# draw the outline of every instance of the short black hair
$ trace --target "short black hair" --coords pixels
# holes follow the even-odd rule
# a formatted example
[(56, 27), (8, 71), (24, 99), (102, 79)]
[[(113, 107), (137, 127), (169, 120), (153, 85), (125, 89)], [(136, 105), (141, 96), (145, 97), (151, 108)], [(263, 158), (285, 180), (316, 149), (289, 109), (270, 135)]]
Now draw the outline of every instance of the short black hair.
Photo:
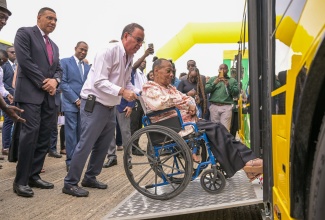
[(38, 15), (40, 15), (44, 13), (46, 11), (50, 11), (56, 14), (56, 13), (52, 8), (46, 7), (44, 7), (40, 9), (38, 13)]
[(76, 46), (77, 47), (82, 43), (86, 44), (88, 47), (88, 44), (87, 43), (83, 41), (79, 41)]

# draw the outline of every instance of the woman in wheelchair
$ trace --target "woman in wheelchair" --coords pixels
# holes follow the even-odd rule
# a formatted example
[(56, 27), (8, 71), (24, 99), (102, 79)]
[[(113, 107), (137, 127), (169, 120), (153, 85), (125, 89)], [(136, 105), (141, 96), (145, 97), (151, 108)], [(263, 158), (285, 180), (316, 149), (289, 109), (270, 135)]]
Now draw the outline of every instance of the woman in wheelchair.
[[(246, 146), (240, 142), (235, 140), (234, 138), (221, 123), (215, 123), (201, 119), (198, 119), (196, 115), (196, 104), (193, 98), (182, 93), (170, 84), (173, 76), (173, 68), (171, 64), (168, 60), (162, 58), (156, 60), (153, 65), (154, 81), (148, 81), (143, 87), (142, 92), (142, 96), (146, 109), (150, 111), (156, 111), (174, 107), (178, 108), (181, 114), (184, 123), (189, 122), (195, 122), (197, 126), (200, 130), (205, 130), (211, 145), (211, 150), (224, 171), (225, 171), (228, 177), (233, 176), (238, 170), (243, 169), (246, 173), (248, 178), (252, 181), (261, 175), (263, 171), (263, 161), (255, 156), (253, 152)], [(159, 121), (176, 116), (176, 111), (169, 111), (153, 117), (152, 121)], [(191, 126), (187, 126), (178, 134), (185, 136), (193, 131)], [(193, 151), (193, 160), (199, 160)]]

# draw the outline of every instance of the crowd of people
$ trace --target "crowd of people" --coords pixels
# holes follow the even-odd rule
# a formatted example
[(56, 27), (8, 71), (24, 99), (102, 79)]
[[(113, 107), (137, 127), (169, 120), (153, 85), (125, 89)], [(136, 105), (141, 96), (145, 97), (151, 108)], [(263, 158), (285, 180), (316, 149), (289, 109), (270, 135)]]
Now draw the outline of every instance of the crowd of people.
[[(90, 66), (86, 58), (89, 47), (85, 41), (76, 42), (73, 57), (59, 58), (59, 48), (51, 39), (49, 35), (55, 30), (57, 21), (56, 13), (53, 9), (46, 7), (40, 9), (37, 15), (37, 24), (32, 27), (22, 27), (17, 30), (13, 47), (8, 47), (6, 51), (0, 51), (2, 70), (0, 67), (0, 107), (6, 114), (2, 134), (3, 145), (2, 155), (10, 155), (12, 161), (17, 161), (16, 174), (13, 184), (13, 190), (18, 196), (34, 197), (33, 187), (52, 190), (54, 184), (42, 179), (39, 173), (44, 172), (44, 162), (46, 155), (57, 158), (65, 154), (66, 170), (62, 192), (69, 195), (80, 197), (88, 196), (89, 192), (85, 188), (107, 189), (108, 185), (96, 179), (103, 169), (117, 165), (116, 151), (122, 150), (126, 143), (134, 133), (142, 127), (141, 119), (144, 114), (143, 107), (155, 110), (175, 106), (181, 110), (184, 121), (193, 121), (206, 130), (213, 147), (212, 151), (229, 176), (243, 168), (251, 181), (262, 174), (262, 161), (255, 156), (251, 150), (239, 142), (229, 133), (234, 102), (239, 93), (236, 79), (228, 77), (228, 66), (221, 63), (217, 75), (209, 79), (201, 74), (194, 60), (188, 60), (187, 65), (188, 72), (177, 78), (175, 63), (171, 60), (155, 57), (152, 69), (146, 74), (146, 58), (154, 53), (154, 47), (148, 47), (140, 58), (134, 62), (134, 55), (143, 45), (145, 34), (144, 28), (136, 23), (127, 24), (122, 31), (120, 39), (111, 41), (104, 50), (98, 51)], [(0, 21), (5, 25), (11, 13), (7, 8), (6, 0), (0, 0)], [(60, 152), (56, 149), (58, 137), (58, 120), (64, 115), (65, 121), (60, 131), (61, 147)], [(132, 150), (133, 156), (145, 156), (135, 146)], [(137, 96), (141, 92), (146, 106), (141, 106)], [(88, 159), (87, 171), (82, 174)], [(192, 157), (196, 162), (201, 158)]]

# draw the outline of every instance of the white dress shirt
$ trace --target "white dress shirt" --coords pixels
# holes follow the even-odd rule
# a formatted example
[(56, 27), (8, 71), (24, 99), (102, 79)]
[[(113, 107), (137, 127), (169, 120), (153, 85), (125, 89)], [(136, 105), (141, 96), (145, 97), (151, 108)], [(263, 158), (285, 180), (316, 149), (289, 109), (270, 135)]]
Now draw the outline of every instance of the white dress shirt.
[(96, 101), (106, 106), (114, 106), (120, 104), (121, 98), (118, 94), (121, 88), (132, 90), (137, 93), (140, 91), (134, 87), (130, 81), (131, 77), (132, 64), (133, 60), (133, 56), (129, 57), (126, 61), (126, 53), (123, 45), (120, 41), (116, 43), (109, 43), (107, 48), (102, 50), (96, 54), (92, 67), (84, 84), (80, 94), (83, 99), (87, 99), (89, 94), (96, 96)]
[(147, 78), (145, 74), (138, 68), (137, 69), (134, 76), (134, 84), (136, 88), (142, 90), (143, 85), (147, 82)]
[(3, 79), (3, 70), (0, 66), (0, 93), (2, 96), (3, 97), (7, 97), (9, 93), (5, 88), (4, 86)]

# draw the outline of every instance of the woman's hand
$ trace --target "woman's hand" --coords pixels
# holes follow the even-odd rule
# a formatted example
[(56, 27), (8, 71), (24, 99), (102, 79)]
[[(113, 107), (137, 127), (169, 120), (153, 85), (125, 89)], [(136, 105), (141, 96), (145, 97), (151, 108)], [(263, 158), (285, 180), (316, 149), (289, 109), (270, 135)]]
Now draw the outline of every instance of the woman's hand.
[(196, 105), (190, 105), (188, 109), (188, 113), (192, 116), (196, 116)]

